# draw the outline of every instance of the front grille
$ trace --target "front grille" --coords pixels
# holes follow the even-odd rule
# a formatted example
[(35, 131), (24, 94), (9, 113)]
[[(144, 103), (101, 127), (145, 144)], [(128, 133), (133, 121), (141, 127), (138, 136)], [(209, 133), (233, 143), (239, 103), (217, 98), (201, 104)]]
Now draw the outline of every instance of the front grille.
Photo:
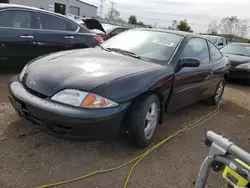
[(23, 83), (23, 87), (31, 94), (37, 97), (44, 99), (48, 97), (49, 96), (40, 93), (31, 89), (24, 84)]

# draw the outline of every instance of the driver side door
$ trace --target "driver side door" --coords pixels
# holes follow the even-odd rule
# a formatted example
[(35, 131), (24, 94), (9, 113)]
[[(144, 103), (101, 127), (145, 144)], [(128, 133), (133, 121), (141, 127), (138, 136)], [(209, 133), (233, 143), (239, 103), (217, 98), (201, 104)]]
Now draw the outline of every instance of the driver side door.
[(209, 87), (210, 82), (212, 81), (211, 65), (208, 45), (206, 40), (202, 38), (197, 37), (193, 38), (186, 38), (184, 42), (184, 46), (181, 50), (179, 57), (177, 58), (177, 62), (176, 66), (178, 66), (179, 60), (183, 58), (192, 58), (197, 59), (201, 62), (199, 67), (185, 67), (179, 70), (176, 70), (172, 95), (170, 102), (168, 106), (168, 111), (173, 111), (185, 106), (206, 98), (207, 94), (206, 93)]

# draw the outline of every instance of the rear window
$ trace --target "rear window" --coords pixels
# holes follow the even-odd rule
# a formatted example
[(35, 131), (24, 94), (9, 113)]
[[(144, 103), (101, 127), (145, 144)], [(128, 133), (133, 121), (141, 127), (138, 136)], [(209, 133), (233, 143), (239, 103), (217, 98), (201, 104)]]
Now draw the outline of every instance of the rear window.
[(115, 26), (114, 26), (107, 24), (102, 24), (102, 26), (106, 32), (107, 33), (109, 33), (115, 29)]
[(217, 44), (218, 38), (216, 37), (206, 37), (206, 38), (215, 44)]
[(37, 13), (35, 14), (36, 19), (36, 23), (35, 27), (38, 29), (51, 30), (56, 30), (67, 31), (67, 24), (65, 20), (57, 17), (55, 16), (50, 15), (41, 13)]

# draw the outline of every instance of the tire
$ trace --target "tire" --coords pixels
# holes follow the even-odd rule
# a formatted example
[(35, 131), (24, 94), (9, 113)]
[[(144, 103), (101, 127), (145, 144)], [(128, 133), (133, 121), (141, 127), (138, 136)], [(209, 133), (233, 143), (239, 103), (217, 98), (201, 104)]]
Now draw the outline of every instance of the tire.
[(128, 119), (129, 130), (128, 133), (129, 140), (133, 142), (132, 143), (138, 147), (143, 148), (147, 147), (152, 141), (155, 135), (155, 131), (157, 126), (159, 122), (160, 112), (160, 103), (159, 99), (156, 95), (152, 94), (154, 95), (149, 95), (143, 96), (135, 101), (130, 109), (131, 111), (129, 112)]
[(211, 105), (218, 105), (218, 104), (220, 101), (222, 97), (224, 91), (225, 83), (225, 79), (223, 78), (218, 84), (215, 91), (214, 95), (206, 100), (208, 104), (209, 103)]

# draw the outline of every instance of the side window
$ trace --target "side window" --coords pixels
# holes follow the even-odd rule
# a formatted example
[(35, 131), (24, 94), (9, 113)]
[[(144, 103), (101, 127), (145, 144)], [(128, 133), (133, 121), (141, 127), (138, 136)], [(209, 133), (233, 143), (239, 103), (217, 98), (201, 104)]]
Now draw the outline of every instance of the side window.
[(116, 29), (111, 33), (118, 34), (124, 31), (122, 28), (118, 28)]
[(221, 38), (220, 38), (218, 43), (220, 46), (224, 45), (223, 39)]
[(222, 58), (222, 54), (220, 52), (212, 43), (208, 41), (210, 51), (211, 59), (212, 62), (217, 60), (221, 58)]
[(193, 38), (189, 40), (184, 49), (182, 53), (182, 56), (183, 58), (188, 57), (197, 59), (204, 63), (209, 61), (209, 52), (206, 40), (201, 38)]
[(71, 31), (76, 31), (78, 27), (74, 24), (70, 22), (67, 22), (68, 26), (68, 30)]
[(62, 19), (58, 18), (58, 17), (46, 14), (40, 13), (36, 13), (35, 20), (36, 20), (35, 23), (36, 23), (35, 26), (36, 29), (53, 30), (58, 30), (67, 31), (67, 26), (66, 22)]
[(0, 27), (4, 27), (19, 28), (31, 28), (32, 18), (32, 12), (19, 10), (8, 10), (0, 12)]

